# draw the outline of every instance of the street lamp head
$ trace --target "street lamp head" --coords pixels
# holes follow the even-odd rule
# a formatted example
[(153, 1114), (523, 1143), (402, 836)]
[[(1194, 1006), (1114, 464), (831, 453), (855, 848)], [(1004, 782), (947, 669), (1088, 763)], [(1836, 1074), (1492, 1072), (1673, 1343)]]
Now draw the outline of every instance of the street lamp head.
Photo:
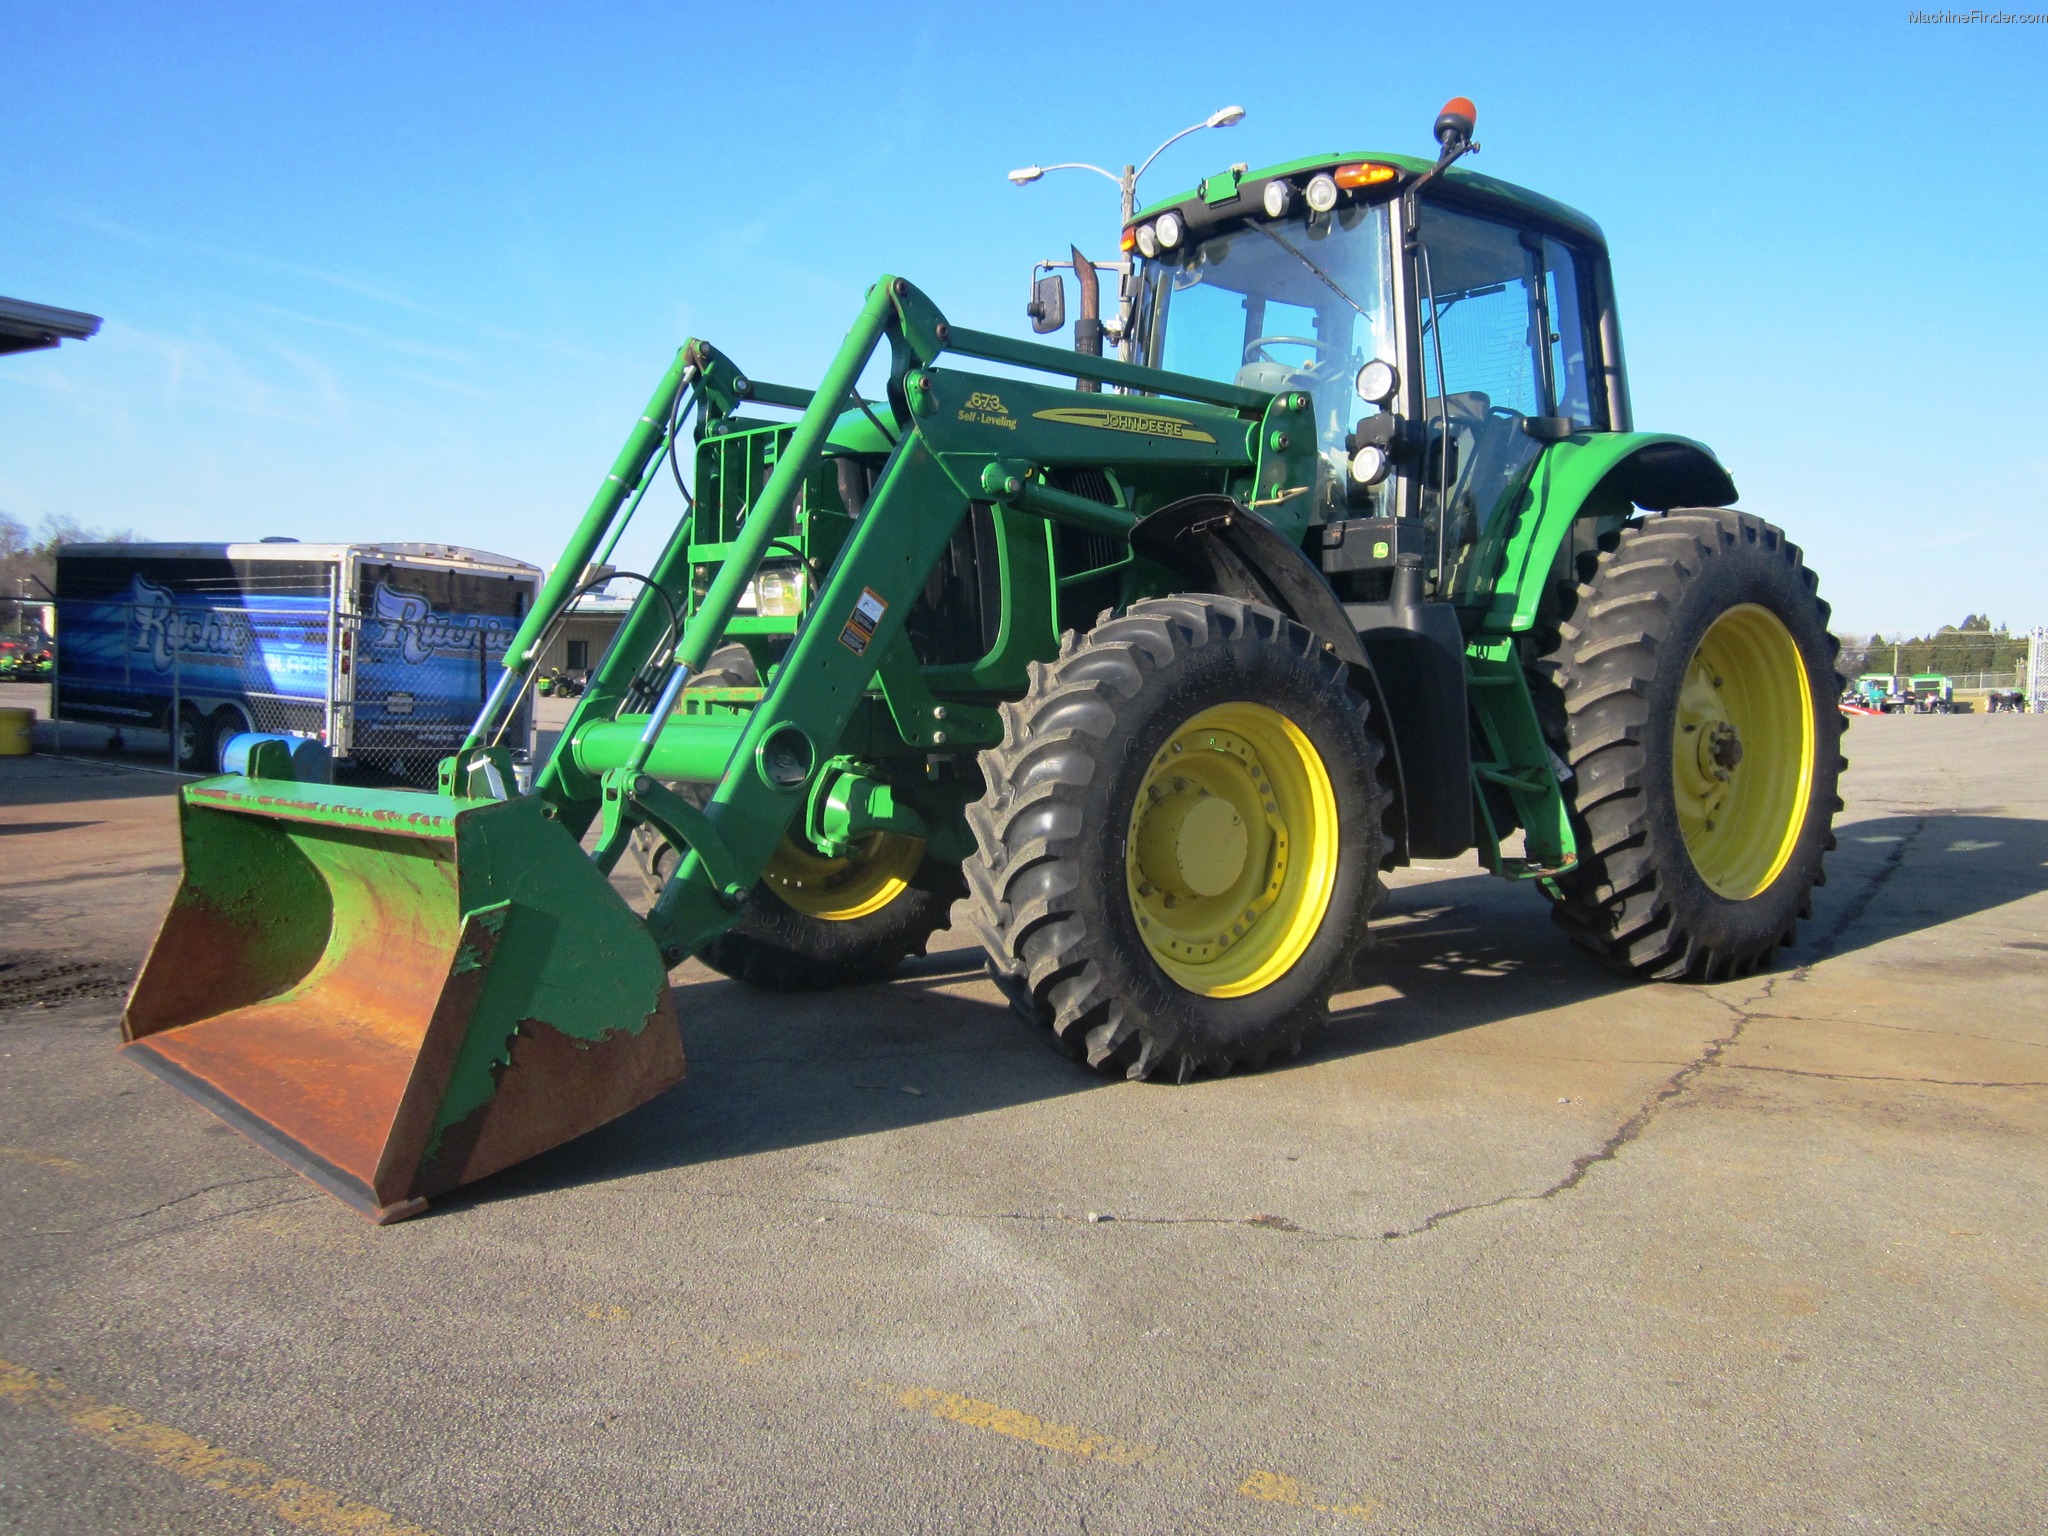
[(1210, 128), (1218, 128), (1232, 126), (1243, 120), (1246, 114), (1244, 107), (1237, 105), (1230, 105), (1220, 109), (1209, 116), (1205, 125)]
[(1041, 178), (1045, 173), (1043, 168), (1035, 165), (1013, 170), (1008, 173), (1007, 179), (1014, 184), (1021, 186), (1029, 184)]

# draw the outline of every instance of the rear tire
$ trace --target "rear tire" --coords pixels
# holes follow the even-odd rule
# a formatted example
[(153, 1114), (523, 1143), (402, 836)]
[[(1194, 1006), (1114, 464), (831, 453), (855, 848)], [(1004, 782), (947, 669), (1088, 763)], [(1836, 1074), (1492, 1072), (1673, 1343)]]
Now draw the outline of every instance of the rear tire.
[(1841, 770), (1838, 649), (1814, 575), (1780, 529), (1726, 508), (1657, 513), (1623, 530), (1615, 547), (1599, 554), (1548, 659), (1563, 696), (1578, 865), (1559, 879), (1555, 920), (1581, 945), (1621, 972), (1649, 978), (1718, 981), (1766, 966), (1811, 912), (1811, 889), (1822, 882)]
[(1083, 636), (1067, 635), (1053, 664), (1033, 664), (1027, 697), (1003, 708), (1005, 740), (981, 756), (987, 794), (967, 812), (978, 846), (966, 867), (973, 923), (990, 957), (991, 973), (1019, 1011), (1101, 1071), (1185, 1081), (1200, 1070), (1226, 1072), (1298, 1050), (1303, 1031), (1326, 1018), (1329, 994), (1348, 979), (1378, 892), (1388, 794), (1377, 779), (1381, 750), (1367, 729), (1367, 707), (1342, 662), (1309, 631), (1267, 606), (1200, 594), (1140, 602)]
[[(766, 990), (793, 992), (820, 990), (883, 979), (909, 955), (922, 952), (933, 933), (949, 926), (952, 904), (966, 892), (958, 866), (925, 857), (920, 840), (885, 835), (869, 838), (846, 859), (826, 860), (788, 837), (767, 874), (743, 899), (738, 921), (699, 950), (696, 957), (719, 973)], [(685, 691), (759, 686), (757, 666), (744, 644), (728, 644), (715, 652)], [(653, 828), (642, 825), (629, 843), (651, 897), (659, 895), (675, 865), (677, 853)], [(701, 806), (708, 798), (708, 785), (682, 783), (672, 787)]]

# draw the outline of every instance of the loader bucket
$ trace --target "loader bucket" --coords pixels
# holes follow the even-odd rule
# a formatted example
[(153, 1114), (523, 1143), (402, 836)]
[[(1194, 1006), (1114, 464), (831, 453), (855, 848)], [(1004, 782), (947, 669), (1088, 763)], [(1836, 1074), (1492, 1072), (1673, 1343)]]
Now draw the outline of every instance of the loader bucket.
[(125, 1054), (202, 1103), (324, 1189), (381, 1223), (419, 1213), (428, 1198), (573, 1138), (648, 1100), (682, 1078), (683, 1060), (665, 965), (640, 921), (538, 799), (468, 800), (418, 793), (227, 777), (187, 786), (180, 804), (184, 877), (124, 1012)]

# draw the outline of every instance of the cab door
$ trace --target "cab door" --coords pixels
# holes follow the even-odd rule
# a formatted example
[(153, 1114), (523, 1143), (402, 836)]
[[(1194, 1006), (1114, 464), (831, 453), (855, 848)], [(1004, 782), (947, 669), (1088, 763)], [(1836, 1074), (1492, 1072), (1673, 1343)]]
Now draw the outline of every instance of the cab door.
[(1465, 606), (1486, 606), (1535, 465), (1548, 440), (1604, 425), (1591, 385), (1595, 344), (1584, 285), (1586, 259), (1548, 231), (1425, 201), (1420, 210), (1417, 250), (1410, 270), (1425, 450), (1411, 470), (1417, 482), (1414, 502), (1426, 524), (1439, 595)]

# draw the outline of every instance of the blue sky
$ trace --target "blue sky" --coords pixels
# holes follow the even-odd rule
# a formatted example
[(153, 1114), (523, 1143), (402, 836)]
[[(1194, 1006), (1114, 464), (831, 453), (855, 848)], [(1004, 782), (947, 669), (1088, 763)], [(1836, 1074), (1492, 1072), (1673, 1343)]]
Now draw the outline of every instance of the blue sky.
[(457, 541), (549, 562), (679, 340), (702, 333), (758, 377), (812, 383), (877, 272), (906, 274), (962, 323), (1020, 333), (1028, 265), (1072, 240), (1107, 255), (1115, 243), (1116, 189), (1081, 172), (1014, 189), (1003, 173), (1031, 161), (1121, 162), (1229, 101), (1249, 117), (1169, 149), (1143, 188), (1159, 197), (1223, 166), (1351, 147), (1427, 152), (1434, 109), (1454, 92), (1479, 103), (1482, 170), (1545, 190), (1597, 217), (1612, 243), (1639, 423), (1705, 438), (1732, 468), (1748, 506), (1803, 542), (1846, 631), (1921, 629), (1982, 609), (2017, 627), (2048, 622), (2047, 26), (1912, 26), (1907, 3), (1683, 8), (1175, 4), (1087, 14), (1048, 4), (662, 7), (49, 5), (0, 0), (8, 83), (0, 99), (0, 292), (105, 315), (94, 340), (0, 360), (0, 509), (33, 524), (52, 516), (159, 538), (385, 538)]

